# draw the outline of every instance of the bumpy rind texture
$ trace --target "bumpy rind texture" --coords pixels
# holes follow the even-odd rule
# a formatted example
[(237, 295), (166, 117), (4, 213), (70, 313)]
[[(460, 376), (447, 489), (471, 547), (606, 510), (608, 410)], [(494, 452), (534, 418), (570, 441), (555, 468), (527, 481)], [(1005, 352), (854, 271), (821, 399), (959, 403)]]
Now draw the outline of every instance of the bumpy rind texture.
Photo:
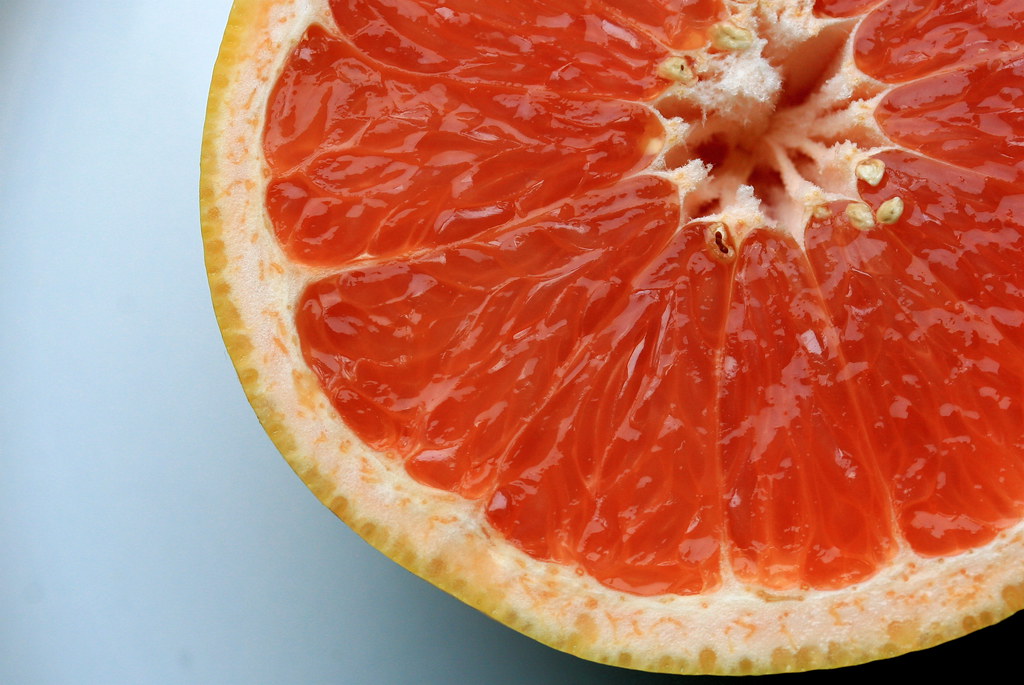
[(406, 475), (401, 464), (368, 448), (341, 422), (303, 361), (293, 323), (295, 301), (306, 283), (324, 274), (285, 260), (268, 227), (263, 204), (266, 172), (260, 145), (267, 96), (286, 56), (312, 21), (332, 25), (325, 8), (312, 0), (237, 0), (232, 11), (213, 78), (202, 153), (201, 203), (204, 244), (214, 306), (224, 340), (252, 406), (274, 443), (316, 496), (367, 541), (409, 570), (505, 624), (555, 648), (598, 662), (659, 672), (734, 674), (795, 671), (848, 665), (928, 647), (998, 621), (1024, 606), (1024, 527), (1007, 529), (986, 547), (944, 560), (920, 558), (905, 549), (888, 569), (868, 581), (839, 591), (775, 594), (729, 581), (715, 593), (698, 596), (639, 597), (610, 590), (571, 568), (530, 559), (489, 530), (478, 506), (451, 494), (421, 486)]

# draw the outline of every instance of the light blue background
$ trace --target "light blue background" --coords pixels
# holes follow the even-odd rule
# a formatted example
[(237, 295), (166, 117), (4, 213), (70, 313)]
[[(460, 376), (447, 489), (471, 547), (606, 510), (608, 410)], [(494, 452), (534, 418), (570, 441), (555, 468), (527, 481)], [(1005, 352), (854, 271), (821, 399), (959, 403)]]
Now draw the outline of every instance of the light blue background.
[[(685, 679), (636, 673), (583, 662), (541, 646), (477, 613), (401, 569), (358, 539), (315, 500), (275, 451), (246, 403), (220, 339), (209, 302), (202, 258), (197, 201), (199, 151), (206, 90), (229, 7), (228, 0), (0, 0), (0, 491), (0, 684), (283, 683), (670, 683)], [(889, 663), (916, 673), (954, 658), (935, 651)], [(965, 644), (973, 659), (997, 658), (998, 642), (980, 637)]]

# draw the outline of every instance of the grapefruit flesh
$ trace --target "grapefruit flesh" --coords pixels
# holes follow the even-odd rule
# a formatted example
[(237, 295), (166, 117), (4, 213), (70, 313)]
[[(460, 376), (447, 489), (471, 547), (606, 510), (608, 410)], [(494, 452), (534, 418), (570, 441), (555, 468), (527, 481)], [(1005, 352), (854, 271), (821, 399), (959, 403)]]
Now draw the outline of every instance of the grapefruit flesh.
[[(333, 0), (304, 11), (270, 74), (258, 128), (267, 178), (257, 191), (289, 282), (285, 343), (347, 430), (426, 490), (452, 494), (490, 537), (541, 565), (591, 579), (621, 602), (750, 594), (784, 601), (830, 595), (836, 617), (867, 583), (888, 599), (894, 573), (910, 574), (996, 546), (999, 559), (1024, 517), (1024, 278), (1018, 266), (1024, 252), (1024, 48), (1017, 38), (1024, 2), (834, 1), (602, 0)], [(641, 666), (661, 670), (753, 670), (750, 656), (716, 667), (720, 647), (690, 656), (691, 665), (645, 661)], [(866, 654), (826, 657), (816, 645), (800, 662), (759, 654), (756, 669), (780, 670), (861, 660)], [(887, 641), (901, 652), (971, 629), (964, 623)], [(943, 586), (928, 575), (929, 591), (905, 602), (916, 610)], [(1017, 608), (1005, 591), (983, 621)]]
[[(680, 40), (679, 25), (662, 31), (672, 8), (632, 23), (625, 5), (590, 13), (579, 3), (357, 3), (334, 4), (340, 37), (314, 26), (296, 48), (271, 101), (264, 148), (273, 171), (267, 202), (279, 237), (292, 257), (312, 264), (347, 266), (344, 274), (315, 283), (303, 296), (298, 323), (307, 359), (340, 413), (367, 444), (403, 459), (411, 476), (480, 501), (496, 529), (537, 558), (573, 563), (612, 587), (640, 593), (702, 592), (719, 584), (722, 546), (739, 578), (772, 587), (835, 587), (865, 578), (892, 556), (899, 535), (920, 553), (952, 553), (983, 542), (1020, 516), (1023, 488), (1016, 344), (1019, 311), (1013, 254), (1005, 249), (985, 266), (1003, 291), (977, 306), (978, 286), (959, 288), (956, 273), (935, 274), (934, 259), (967, 259), (960, 226), (940, 238), (912, 213), (897, 228), (863, 234), (840, 220), (808, 222), (808, 255), (791, 238), (758, 230), (742, 243), (735, 264), (714, 261), (699, 227), (684, 227), (672, 184), (641, 173), (666, 137), (652, 110), (623, 100), (646, 100), (669, 85), (650, 68), (666, 55), (658, 41)], [(966, 169), (1011, 182), (1021, 173), (1024, 95), (1019, 55), (970, 62), (992, 40), (977, 9), (918, 21), (925, 36), (973, 19), (957, 54), (897, 71), (912, 82), (886, 94), (874, 114), (891, 141), (960, 168), (958, 176), (913, 156), (887, 157), (892, 180), (879, 190), (920, 204), (924, 190), (903, 187), (908, 170), (952, 202)], [(894, 55), (892, 27), (913, 9), (888, 5), (857, 36), (857, 56), (868, 74), (913, 60), (905, 42)], [(720, 8), (708, 3), (675, 16), (696, 31), (709, 25)], [(901, 244), (924, 234), (948, 244), (942, 251)], [(524, 29), (515, 18), (526, 11), (551, 31)], [(949, 224), (946, 210), (929, 208), (930, 220)], [(353, 267), (352, 261), (395, 256), (400, 259)], [(938, 37), (914, 41), (936, 53)], [(934, 70), (969, 61), (956, 72)], [(581, 69), (581, 55), (600, 55)]]

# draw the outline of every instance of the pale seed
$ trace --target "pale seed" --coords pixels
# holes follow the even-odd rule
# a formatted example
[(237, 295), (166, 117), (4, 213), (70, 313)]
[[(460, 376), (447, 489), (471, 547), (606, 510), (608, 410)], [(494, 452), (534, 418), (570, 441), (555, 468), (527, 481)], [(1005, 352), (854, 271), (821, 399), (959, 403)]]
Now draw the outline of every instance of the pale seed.
[(892, 224), (899, 220), (904, 210), (904, 203), (902, 199), (898, 197), (893, 197), (881, 204), (875, 214), (877, 221), (883, 224)]
[(858, 202), (848, 204), (844, 213), (854, 227), (861, 230), (869, 230), (875, 226), (875, 220), (872, 212), (870, 208), (867, 204)]
[(691, 67), (686, 59), (681, 57), (670, 57), (662, 62), (659, 66), (658, 72), (662, 77), (688, 85), (695, 83), (697, 79)]
[(855, 171), (857, 177), (872, 186), (876, 186), (882, 181), (886, 168), (884, 162), (874, 158), (864, 160), (857, 164)]
[(753, 43), (754, 35), (750, 30), (742, 28), (727, 22), (723, 22), (713, 25), (710, 32), (712, 44), (715, 48), (722, 50), (738, 51), (748, 49)]

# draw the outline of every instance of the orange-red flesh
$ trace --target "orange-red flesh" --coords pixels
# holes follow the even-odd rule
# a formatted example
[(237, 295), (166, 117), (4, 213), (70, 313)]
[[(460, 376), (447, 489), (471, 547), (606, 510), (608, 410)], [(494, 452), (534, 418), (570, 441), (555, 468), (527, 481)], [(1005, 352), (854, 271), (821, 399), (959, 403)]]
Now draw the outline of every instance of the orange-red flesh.
[[(859, 184), (862, 197), (873, 209), (895, 196), (907, 205), (897, 223), (866, 232), (852, 227), (839, 204), (807, 224), (802, 244), (783, 232), (755, 229), (727, 256), (708, 240), (707, 224), (684, 220), (674, 185), (644, 171), (668, 135), (647, 101), (667, 86), (656, 70), (671, 48), (694, 46), (721, 12), (717, 2), (448, 2), (390, 1), (333, 3), (339, 35), (313, 26), (292, 53), (270, 100), (264, 146), (271, 174), (266, 203), (275, 233), (289, 259), (336, 270), (301, 294), (296, 321), (305, 358), (343, 419), (367, 444), (404, 462), (413, 478), (477, 501), (495, 530), (533, 557), (576, 565), (608, 587), (639, 594), (697, 594), (719, 586), (725, 573), (766, 588), (838, 588), (869, 578), (905, 543), (922, 555), (955, 554), (989, 541), (1024, 514), (1024, 357), (1023, 194), (1024, 160), (1020, 52), (986, 59), (984, 50), (1009, 46), (1005, 25), (1020, 9), (972, 15), (970, 32), (951, 32), (958, 13), (912, 22), (887, 2), (866, 17), (854, 39), (856, 63), (870, 76), (902, 84), (883, 97), (875, 118), (899, 150), (877, 154), (888, 169), (880, 185)], [(876, 3), (818, 3), (829, 15), (848, 16)], [(921, 49), (944, 57), (922, 62)]]

